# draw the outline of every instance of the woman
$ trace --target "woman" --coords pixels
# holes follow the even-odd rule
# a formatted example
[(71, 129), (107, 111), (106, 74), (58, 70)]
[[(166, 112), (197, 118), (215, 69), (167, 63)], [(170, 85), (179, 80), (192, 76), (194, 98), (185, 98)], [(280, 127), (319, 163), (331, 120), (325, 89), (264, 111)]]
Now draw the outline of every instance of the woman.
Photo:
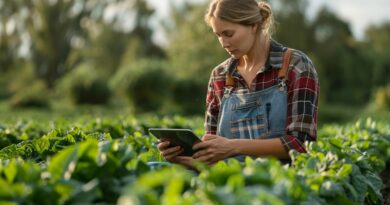
[(168, 161), (192, 167), (195, 161), (212, 164), (230, 157), (237, 157), (240, 161), (245, 156), (259, 157), (272, 156), (282, 159), (289, 159), (288, 151), (294, 149), (300, 152), (305, 152), (303, 142), (316, 140), (317, 120), (317, 107), (319, 91), (319, 84), (317, 74), (313, 65), (309, 58), (301, 52), (284, 47), (271, 39), (272, 14), (271, 7), (265, 2), (258, 3), (254, 0), (213, 0), (210, 4), (205, 19), (217, 37), (222, 47), (232, 56), (212, 70), (209, 83), (206, 103), (207, 107), (205, 121), (206, 134), (202, 137), (202, 142), (192, 146), (197, 152), (191, 157), (179, 156), (183, 149), (179, 147), (169, 147), (169, 141), (161, 141), (158, 146), (162, 156)]

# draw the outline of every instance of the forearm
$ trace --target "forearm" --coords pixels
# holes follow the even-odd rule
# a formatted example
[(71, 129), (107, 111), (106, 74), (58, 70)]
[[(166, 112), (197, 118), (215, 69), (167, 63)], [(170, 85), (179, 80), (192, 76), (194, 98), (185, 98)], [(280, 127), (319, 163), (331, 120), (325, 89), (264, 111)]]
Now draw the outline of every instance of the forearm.
[(286, 159), (290, 158), (288, 153), (284, 147), (280, 139), (279, 138), (276, 138), (272, 139), (261, 139), (256, 140), (250, 139), (234, 139), (230, 140), (230, 146), (232, 147), (233, 151), (233, 155), (245, 155), (259, 157), (273, 156), (280, 159)]

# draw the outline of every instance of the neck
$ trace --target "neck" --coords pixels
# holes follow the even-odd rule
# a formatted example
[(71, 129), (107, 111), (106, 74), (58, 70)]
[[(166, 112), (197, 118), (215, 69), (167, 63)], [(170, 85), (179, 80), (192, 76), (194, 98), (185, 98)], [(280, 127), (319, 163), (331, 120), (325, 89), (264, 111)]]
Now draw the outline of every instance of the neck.
[(243, 67), (247, 70), (259, 69), (260, 67), (266, 63), (268, 56), (270, 44), (270, 40), (269, 36), (265, 33), (262, 33), (258, 35), (258, 36), (255, 40), (253, 45), (249, 52), (245, 55), (240, 58), (240, 64), (242, 63)]

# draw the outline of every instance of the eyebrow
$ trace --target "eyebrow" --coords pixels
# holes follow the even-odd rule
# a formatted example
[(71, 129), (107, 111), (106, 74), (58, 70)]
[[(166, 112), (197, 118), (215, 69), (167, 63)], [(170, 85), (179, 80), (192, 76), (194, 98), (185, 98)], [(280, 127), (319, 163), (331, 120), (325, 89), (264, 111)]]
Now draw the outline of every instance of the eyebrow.
[[(232, 30), (226, 29), (228, 30), (222, 30), (224, 31), (220, 32), (220, 34), (226, 34), (228, 32), (233, 32), (233, 30)], [(214, 31), (213, 32), (218, 35), (219, 33)]]

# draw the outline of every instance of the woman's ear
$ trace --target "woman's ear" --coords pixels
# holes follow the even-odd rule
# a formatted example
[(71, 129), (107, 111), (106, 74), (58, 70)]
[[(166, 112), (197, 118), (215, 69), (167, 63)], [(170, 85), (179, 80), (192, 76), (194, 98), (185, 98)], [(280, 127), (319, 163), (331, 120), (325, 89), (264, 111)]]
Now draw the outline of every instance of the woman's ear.
[(252, 27), (252, 31), (253, 33), (257, 33), (257, 29), (259, 28), (258, 24), (253, 24)]

